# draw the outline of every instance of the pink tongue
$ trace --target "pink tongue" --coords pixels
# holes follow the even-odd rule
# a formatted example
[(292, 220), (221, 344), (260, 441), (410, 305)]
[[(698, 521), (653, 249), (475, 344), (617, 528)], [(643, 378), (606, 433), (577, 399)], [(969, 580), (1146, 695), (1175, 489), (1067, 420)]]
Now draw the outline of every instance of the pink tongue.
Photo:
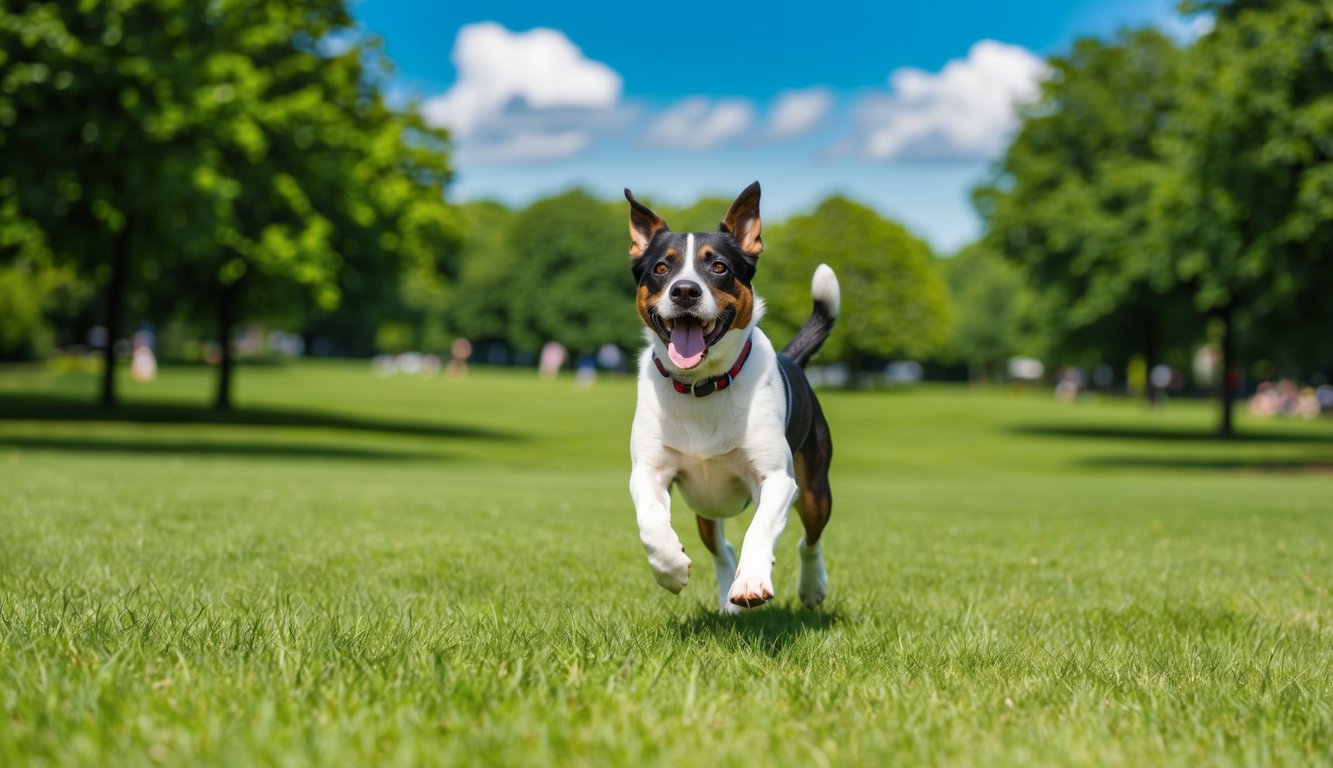
[(678, 320), (672, 329), (668, 350), (669, 356), (674, 364), (683, 369), (694, 368), (702, 359), (706, 348), (704, 338), (703, 329), (700, 324), (683, 320)]

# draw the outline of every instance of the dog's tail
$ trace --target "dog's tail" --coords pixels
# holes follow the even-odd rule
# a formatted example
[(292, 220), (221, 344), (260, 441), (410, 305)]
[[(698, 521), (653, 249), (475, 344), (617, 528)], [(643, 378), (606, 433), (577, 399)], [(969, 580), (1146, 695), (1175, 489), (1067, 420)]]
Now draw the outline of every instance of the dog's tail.
[(781, 352), (803, 367), (820, 348), (831, 332), (840, 311), (840, 288), (838, 280), (832, 269), (825, 264), (820, 264), (815, 270), (811, 285), (813, 306), (811, 314), (803, 326)]

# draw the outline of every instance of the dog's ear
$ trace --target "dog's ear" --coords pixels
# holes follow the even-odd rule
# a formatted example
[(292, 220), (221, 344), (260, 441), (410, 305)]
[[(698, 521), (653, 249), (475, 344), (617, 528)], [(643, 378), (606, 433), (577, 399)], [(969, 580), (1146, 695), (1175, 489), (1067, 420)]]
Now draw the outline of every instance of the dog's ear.
[(629, 231), (631, 239), (629, 250), (630, 258), (637, 259), (644, 255), (653, 236), (659, 231), (668, 229), (666, 221), (646, 206), (635, 199), (630, 190), (626, 188), (623, 193), (630, 204)]
[(755, 181), (742, 191), (730, 208), (722, 222), (720, 229), (731, 234), (739, 244), (743, 253), (755, 260), (763, 251), (761, 232), (761, 222), (759, 205), (761, 192), (759, 182)]

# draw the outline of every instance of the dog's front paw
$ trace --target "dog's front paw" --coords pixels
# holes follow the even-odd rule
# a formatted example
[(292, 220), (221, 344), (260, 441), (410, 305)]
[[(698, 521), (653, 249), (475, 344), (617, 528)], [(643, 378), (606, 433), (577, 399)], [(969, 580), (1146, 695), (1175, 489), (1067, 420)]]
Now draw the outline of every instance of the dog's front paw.
[(773, 589), (770, 576), (763, 576), (751, 575), (743, 572), (737, 576), (733, 583), (729, 595), (729, 601), (735, 605), (748, 608), (756, 607), (763, 604), (772, 599), (773, 595)]
[(679, 594), (689, 581), (689, 572), (692, 562), (678, 543), (675, 548), (668, 548), (654, 552), (649, 552), (649, 563), (655, 579), (660, 586), (675, 594)]

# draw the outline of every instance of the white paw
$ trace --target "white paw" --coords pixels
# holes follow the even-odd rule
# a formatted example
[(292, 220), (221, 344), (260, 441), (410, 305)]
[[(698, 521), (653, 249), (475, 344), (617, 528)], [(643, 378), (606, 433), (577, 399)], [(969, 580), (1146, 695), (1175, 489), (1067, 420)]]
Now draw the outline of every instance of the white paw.
[(827, 577), (821, 560), (810, 561), (802, 561), (798, 590), (798, 595), (803, 604), (808, 608), (813, 608), (820, 604), (825, 598), (827, 593)]
[(729, 602), (735, 605), (749, 608), (761, 605), (773, 598), (773, 590), (771, 579), (768, 575), (753, 575), (747, 572), (741, 572), (734, 581), (729, 592)]
[(724, 599), (719, 602), (718, 612), (722, 615), (737, 615), (742, 612), (742, 608), (738, 605), (733, 604), (726, 599)]
[(814, 548), (807, 549), (802, 542), (798, 549), (800, 557), (800, 573), (798, 587), (798, 595), (803, 604), (808, 608), (813, 608), (820, 604), (825, 598), (827, 593), (827, 577), (822, 558), (822, 553), (818, 543)]
[(689, 573), (692, 563), (679, 544), (675, 549), (667, 548), (649, 553), (649, 563), (655, 579), (660, 586), (675, 594), (679, 594), (689, 581)]

